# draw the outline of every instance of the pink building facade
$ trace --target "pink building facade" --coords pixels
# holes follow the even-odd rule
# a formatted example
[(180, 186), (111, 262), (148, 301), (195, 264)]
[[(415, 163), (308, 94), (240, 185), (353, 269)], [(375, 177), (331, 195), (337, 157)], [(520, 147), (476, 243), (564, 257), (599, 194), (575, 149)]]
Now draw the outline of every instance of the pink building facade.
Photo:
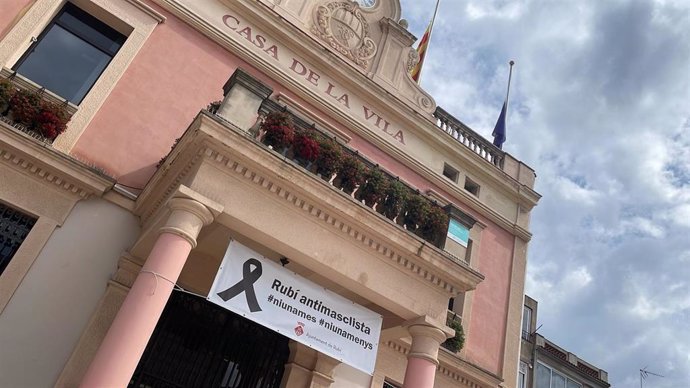
[[(4, 1), (0, 14), (0, 64), (8, 91), (0, 123), (0, 209), (6, 228), (0, 278), (0, 348), (7, 349), (0, 364), (0, 386), (169, 386), (278, 387), (516, 387), (530, 211), (538, 201), (532, 169), (494, 146), (439, 107), (407, 74), (418, 59), (397, 0), (348, 1), (90, 0)], [(214, 306), (196, 295), (207, 295), (229, 242), (237, 241), (306, 278), (383, 316), (375, 368), (371, 375)], [(318, 159), (304, 161), (297, 146), (270, 147), (265, 121), (284, 111), (300, 133), (321, 143), (331, 138), (341, 154), (364, 168), (363, 177), (349, 189), (345, 181), (350, 171), (321, 172)], [(70, 116), (65, 129), (56, 136), (45, 123), (48, 103)], [(22, 121), (21, 93), (39, 95), (36, 117)], [(385, 212), (393, 181), (408, 198), (393, 214)], [(464, 346), (454, 349), (451, 342), (462, 327)], [(223, 344), (200, 337), (199, 332), (215, 332)], [(229, 324), (203, 320), (209, 313)], [(384, 178), (379, 186), (371, 170)]]

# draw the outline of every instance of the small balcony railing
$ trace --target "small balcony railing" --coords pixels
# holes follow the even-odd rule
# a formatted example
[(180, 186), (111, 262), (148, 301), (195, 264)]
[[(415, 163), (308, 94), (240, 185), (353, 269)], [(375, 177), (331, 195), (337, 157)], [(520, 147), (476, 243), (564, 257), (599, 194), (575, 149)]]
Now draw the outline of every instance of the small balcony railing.
[(76, 107), (66, 100), (62, 100), (56, 95), (7, 69), (3, 69), (0, 73), (0, 120), (8, 124), (12, 127), (30, 136), (39, 141), (50, 144), (64, 131), (71, 117), (76, 111)]
[[(448, 217), (446, 211), (434, 201), (423, 195), (416, 189), (360, 154), (357, 150), (348, 147), (330, 134), (320, 130), (313, 124), (307, 122), (273, 100), (266, 99), (261, 106), (259, 112), (259, 119), (249, 132), (256, 139), (263, 142), (266, 136), (262, 128), (262, 124), (266, 117), (273, 113), (284, 112), (290, 116), (296, 131), (303, 131), (311, 133), (322, 139), (332, 139), (334, 144), (341, 150), (343, 156), (353, 158), (362, 163), (366, 171), (377, 170), (388, 183), (393, 182), (401, 187), (407, 199), (400, 209), (392, 214), (386, 211), (384, 203), (389, 198), (387, 194), (377, 196), (375, 200), (368, 199), (363, 192), (364, 188), (371, 180), (364, 180), (355, 187), (348, 187), (343, 182), (343, 174), (339, 171), (327, 176), (320, 176), (324, 181), (348, 195), (355, 200), (369, 207), (407, 231), (420, 237), (438, 248), (443, 249), (448, 226)], [(306, 162), (298, 157), (293, 144), (281, 150), (273, 150), (283, 154), (286, 160), (291, 160), (313, 174), (318, 175), (317, 163)], [(420, 218), (415, 209), (420, 206), (427, 209), (425, 215)], [(211, 104), (208, 109), (210, 113), (214, 114), (217, 107)], [(411, 220), (414, 214), (416, 221)]]
[(438, 106), (433, 116), (437, 119), (437, 127), (455, 139), (459, 143), (466, 147), (494, 166), (499, 169), (503, 169), (504, 152), (486, 139), (472, 130), (463, 123)]

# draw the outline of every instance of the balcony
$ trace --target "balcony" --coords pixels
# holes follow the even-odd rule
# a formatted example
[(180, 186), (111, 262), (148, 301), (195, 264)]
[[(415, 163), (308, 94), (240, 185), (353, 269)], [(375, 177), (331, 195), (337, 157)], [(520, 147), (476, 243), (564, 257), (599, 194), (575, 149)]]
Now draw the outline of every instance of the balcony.
[(437, 120), (436, 124), (439, 129), (453, 137), (457, 142), (470, 150), (497, 168), (502, 170), (504, 166), (504, 161), (506, 153), (480, 135), (475, 132), (459, 120), (440, 107), (437, 108), (433, 115)]
[[(349, 196), (354, 200), (370, 208), (406, 231), (425, 240), (438, 248), (443, 249), (449, 221), (447, 212), (435, 201), (420, 193), (420, 191), (344, 144), (335, 136), (319, 129), (275, 101), (265, 98), (259, 109), (259, 119), (249, 131), (251, 137), (273, 150), (279, 152), (284, 159), (300, 166), (308, 172), (319, 177), (333, 187)], [(321, 150), (321, 154), (310, 159), (300, 147), (298, 140), (278, 145), (272, 143), (267, 132), (268, 120), (281, 115), (287, 119), (285, 124), (294, 127), (295, 139), (301, 137), (313, 140), (313, 146)], [(222, 119), (218, 114), (219, 103), (214, 103), (209, 106), (209, 112)], [(330, 161), (337, 165), (327, 168)], [(447, 253), (456, 261), (461, 260)], [(331, 147), (338, 148), (334, 152)]]
[(65, 129), (71, 117), (77, 110), (76, 106), (64, 100), (42, 87), (5, 68), (0, 73), (0, 120), (8, 124), (14, 128), (27, 134), (40, 142), (51, 144)]

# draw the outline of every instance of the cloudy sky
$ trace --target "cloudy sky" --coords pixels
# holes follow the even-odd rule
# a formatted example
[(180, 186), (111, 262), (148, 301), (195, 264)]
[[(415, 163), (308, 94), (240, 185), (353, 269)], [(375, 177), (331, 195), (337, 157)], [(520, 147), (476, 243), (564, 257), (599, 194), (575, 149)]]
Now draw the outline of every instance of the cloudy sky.
[[(582, 358), (608, 371), (613, 387), (638, 387), (640, 367), (667, 377), (646, 379), (645, 387), (690, 388), (690, 1), (684, 0), (568, 0), (442, 0), (422, 79), (423, 87), (431, 92), (438, 104), (489, 139), (504, 97), (509, 59), (515, 60), (505, 149), (537, 170), (537, 191), (544, 196), (532, 215), (533, 238), (529, 250), (527, 293), (539, 301), (540, 333)], [(402, 0), (403, 17), (410, 21), (410, 31), (420, 38), (433, 12), (434, 0)]]

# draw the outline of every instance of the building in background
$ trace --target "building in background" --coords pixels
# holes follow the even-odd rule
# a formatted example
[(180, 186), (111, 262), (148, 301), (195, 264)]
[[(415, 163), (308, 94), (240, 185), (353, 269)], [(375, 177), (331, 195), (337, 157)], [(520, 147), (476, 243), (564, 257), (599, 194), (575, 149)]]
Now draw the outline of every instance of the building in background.
[(607, 372), (586, 362), (537, 333), (537, 318), (538, 302), (525, 294), (523, 317), (518, 388), (610, 388)]
[[(366, 387), (515, 387), (518, 380), (519, 347), (530, 212), (540, 199), (534, 188), (535, 171), (481, 137), (441, 108), (408, 74), (417, 61), (413, 35), (405, 29), (398, 0), (324, 1), (294, 0), (8, 0), (0, 6), (0, 336), (0, 386), (73, 386)], [(232, 241), (383, 317), (371, 375), (204, 300)], [(268, 125), (289, 116), (302, 138), (296, 142), (284, 133), (288, 125)], [(461, 322), (465, 346), (452, 350), (456, 324)], [(335, 159), (350, 167), (329, 172)], [(310, 332), (303, 322), (296, 335)], [(252, 266), (240, 277), (251, 278)]]

